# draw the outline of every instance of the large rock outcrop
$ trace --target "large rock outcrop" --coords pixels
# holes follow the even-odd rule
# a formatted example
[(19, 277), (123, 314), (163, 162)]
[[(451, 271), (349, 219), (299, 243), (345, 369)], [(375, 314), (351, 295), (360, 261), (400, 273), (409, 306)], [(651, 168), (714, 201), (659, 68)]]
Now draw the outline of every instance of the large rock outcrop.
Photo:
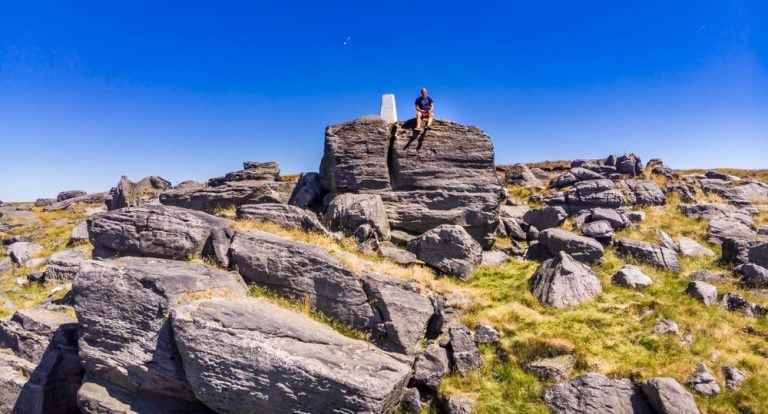
[(157, 198), (161, 192), (172, 188), (171, 183), (163, 178), (155, 176), (146, 177), (137, 182), (130, 181), (126, 176), (122, 176), (116, 187), (112, 188), (107, 199), (106, 204), (109, 210), (113, 210), (128, 207), (133, 207), (149, 203), (153, 201), (157, 202)]
[(442, 224), (454, 224), (463, 226), (486, 249), (493, 244), (495, 231), (498, 226), (498, 207), (501, 191), (500, 183), (495, 171), (493, 147), (489, 137), (478, 128), (465, 126), (447, 121), (435, 121), (432, 128), (425, 132), (416, 131), (412, 121), (392, 125), (378, 117), (364, 117), (356, 120), (328, 127), (326, 131), (325, 151), (320, 168), (320, 182), (325, 192), (332, 193), (375, 193), (382, 196), (392, 229), (418, 234)]
[(214, 299), (192, 302), (175, 308), (172, 313), (172, 323), (187, 377), (196, 396), (208, 406), (221, 413), (237, 413), (356, 412), (380, 413), (393, 411), (400, 399), (410, 376), (410, 367), (361, 341), (345, 337), (330, 328), (303, 315), (256, 298), (243, 299)]
[(168, 317), (172, 308), (182, 302), (206, 297), (245, 297), (248, 290), (238, 275), (196, 264), (161, 259), (127, 257), (114, 261), (88, 261), (83, 264), (74, 284), (75, 308), (79, 324), (79, 353), (83, 366), (89, 375), (108, 389), (116, 389), (136, 399), (174, 401), (178, 402), (178, 407), (196, 406), (200, 412), (208, 411), (196, 399), (185, 376)]

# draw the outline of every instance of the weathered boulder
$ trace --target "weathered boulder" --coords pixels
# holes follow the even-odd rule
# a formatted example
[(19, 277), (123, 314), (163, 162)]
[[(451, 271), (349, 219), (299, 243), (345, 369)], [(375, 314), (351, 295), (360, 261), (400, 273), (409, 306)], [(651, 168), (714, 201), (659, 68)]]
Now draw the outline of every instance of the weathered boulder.
[(415, 254), (406, 250), (394, 247), (382, 246), (378, 249), (383, 256), (396, 263), (405, 266), (415, 263), (418, 259)]
[(598, 221), (593, 221), (582, 225), (581, 230), (584, 235), (595, 239), (603, 243), (608, 243), (613, 237), (615, 235), (614, 230), (609, 222), (605, 220), (600, 220)]
[(712, 282), (722, 282), (726, 279), (721, 275), (715, 274), (708, 270), (704, 269), (700, 269), (691, 273), (689, 276), (690, 279), (695, 281)]
[(614, 209), (602, 208), (594, 208), (589, 211), (585, 218), (585, 222), (591, 222), (604, 220), (610, 223), (611, 227), (615, 230), (619, 230), (629, 226), (632, 222), (624, 214)]
[(522, 218), (523, 222), (530, 226), (536, 227), (539, 230), (543, 230), (560, 226), (564, 221), (568, 215), (564, 208), (559, 206), (546, 206), (541, 208), (531, 209), (525, 213)]
[(686, 383), (688, 385), (700, 393), (707, 395), (715, 395), (720, 393), (720, 388), (715, 379), (708, 369), (706, 365), (699, 363), (696, 367), (693, 373), (687, 378)]
[(708, 229), (708, 241), (714, 244), (721, 244), (725, 239), (744, 240), (754, 240), (756, 236), (756, 231), (754, 223), (746, 223), (740, 218), (729, 215), (721, 215), (710, 218)]
[(507, 169), (505, 173), (505, 184), (521, 186), (528, 188), (544, 188), (544, 183), (533, 174), (525, 164), (514, 164)]
[(597, 207), (612, 208), (617, 208), (628, 204), (624, 195), (617, 187), (612, 180), (605, 179), (582, 181), (575, 183), (571, 189), (565, 195), (565, 203), (570, 212)]
[(322, 188), (320, 182), (320, 177), (318, 173), (311, 172), (309, 173), (302, 174), (291, 195), (288, 204), (304, 209), (316, 209), (322, 202)]
[(674, 251), (678, 251), (679, 249), (678, 245), (674, 240), (669, 234), (662, 230), (657, 228), (656, 232), (659, 237), (661, 246)]
[(559, 308), (577, 304), (592, 298), (602, 291), (601, 283), (594, 271), (586, 265), (575, 260), (565, 252), (561, 251), (556, 257), (544, 261), (537, 269), (531, 278), (529, 287), (535, 297), (543, 304)]
[(768, 203), (768, 184), (761, 182), (757, 181), (753, 181), (748, 183), (735, 186), (739, 191), (744, 194), (747, 199), (751, 202), (756, 203)]
[(43, 250), (42, 246), (38, 244), (30, 242), (17, 242), (7, 246), (6, 251), (12, 262), (19, 265), (26, 265), (29, 261), (33, 259), (34, 255)]
[(91, 242), (95, 249), (105, 249), (121, 256), (144, 256), (173, 259), (186, 259), (201, 254), (214, 258), (225, 267), (228, 263), (227, 250), (229, 246), (228, 227), (229, 221), (197, 211), (158, 205), (147, 205), (138, 207), (130, 207), (94, 215), (87, 221)]
[(7, 413), (12, 413), (24, 386), (35, 369), (35, 365), (4, 350), (0, 349), (0, 412)]
[(85, 191), (79, 190), (66, 190), (68, 191), (63, 191), (57, 194), (56, 201), (58, 202), (77, 197), (84, 196), (87, 194)]
[(484, 265), (497, 266), (502, 264), (506, 262), (510, 259), (509, 255), (502, 251), (493, 250), (495, 251), (482, 251), (482, 257), (481, 264)]
[(694, 280), (690, 282), (686, 290), (686, 293), (695, 299), (703, 303), (707, 306), (717, 302), (718, 294), (717, 289), (715, 286), (703, 281)]
[(618, 240), (617, 246), (620, 251), (640, 261), (655, 265), (661, 268), (678, 272), (681, 270), (677, 253), (673, 250), (667, 248), (641, 241), (623, 238)]
[(604, 253), (603, 246), (593, 238), (581, 236), (562, 229), (551, 228), (543, 231), (539, 234), (538, 239), (539, 243), (546, 247), (552, 256), (557, 255), (561, 250), (567, 253), (574, 259), (587, 263), (596, 263), (602, 260)]
[(745, 373), (737, 368), (732, 366), (725, 365), (722, 368), (723, 375), (725, 379), (726, 387), (727, 388), (732, 390), (736, 390), (740, 388), (741, 384), (745, 381), (747, 377)]
[(245, 205), (267, 203), (287, 203), (289, 197), (295, 184), (288, 182), (262, 181), (238, 181), (213, 187), (168, 190), (160, 193), (159, 200), (163, 205), (180, 207), (212, 213)]
[(233, 238), (230, 250), (231, 263), (247, 281), (265, 286), (281, 294), (308, 301), (311, 306), (329, 316), (359, 329), (368, 330), (377, 323), (365, 292), (356, 274), (322, 248), (306, 243), (298, 242), (263, 232), (236, 232)]
[(734, 269), (741, 277), (741, 282), (746, 286), (751, 288), (764, 289), (768, 288), (768, 269), (765, 268), (754, 263), (748, 263), (739, 266)]
[(466, 326), (460, 325), (448, 327), (450, 339), (448, 346), (449, 354), (455, 370), (461, 374), (466, 374), (475, 369), (479, 368), (482, 364), (482, 359), (476, 344), (469, 329)]
[(422, 388), (431, 393), (438, 393), (442, 378), (449, 373), (450, 369), (448, 354), (444, 348), (435, 343), (431, 343), (415, 360), (413, 370), (413, 381), (418, 387)]
[(576, 363), (576, 360), (574, 356), (569, 354), (565, 354), (553, 357), (540, 358), (526, 364), (525, 368), (544, 381), (552, 381), (554, 382), (565, 381), (573, 369)]
[(768, 243), (764, 242), (750, 247), (747, 253), (747, 257), (750, 262), (756, 264), (765, 268), (768, 268)]
[(419, 292), (413, 284), (397, 281), (382, 275), (368, 274), (358, 275), (325, 250), (316, 246), (283, 238), (272, 234), (260, 232), (237, 232), (232, 241), (230, 252), (232, 264), (246, 280), (265, 286), (281, 294), (298, 299), (306, 300), (314, 309), (356, 328), (373, 334), (373, 340), (381, 347), (394, 352), (412, 353), (416, 351), (434, 311), (431, 301)]
[(241, 219), (249, 219), (259, 221), (276, 223), (288, 228), (296, 228), (311, 232), (324, 234), (328, 232), (313, 212), (291, 205), (271, 203), (263, 203), (265, 204), (244, 205), (237, 208), (237, 217)]
[(679, 251), (683, 256), (692, 257), (711, 256), (715, 256), (715, 253), (711, 250), (703, 246), (696, 241), (690, 238), (684, 236), (679, 238), (678, 247)]
[(754, 208), (744, 192), (740, 189), (732, 186), (729, 181), (720, 179), (699, 179), (698, 181), (704, 193), (709, 194), (715, 194), (726, 200), (729, 204), (733, 205), (742, 210), (751, 212), (752, 213), (757, 213), (757, 210)]
[(666, 202), (666, 197), (664, 193), (653, 181), (647, 180), (628, 179), (623, 182), (628, 187), (629, 191), (628, 193), (630, 203), (634, 205), (664, 205)]
[(320, 169), (320, 182), (324, 191), (331, 193), (372, 193), (381, 195), (392, 229), (419, 234), (442, 224), (462, 225), (485, 249), (493, 245), (495, 232), (498, 225), (498, 204), (502, 192), (493, 161), (493, 147), (489, 138), (478, 128), (437, 120), (429, 131), (420, 133), (414, 130), (412, 121), (396, 124), (393, 129), (386, 121), (377, 117), (365, 117), (327, 128), (324, 154)]
[(467, 395), (450, 395), (445, 397), (443, 403), (443, 409), (446, 414), (471, 414), (475, 412), (476, 399)]
[(82, 363), (87, 372), (134, 395), (148, 393), (158, 398), (177, 401), (181, 404), (194, 403), (195, 397), (185, 376), (168, 317), (170, 310), (182, 302), (201, 297), (219, 296), (233, 298), (247, 296), (247, 288), (236, 274), (191, 263), (151, 258), (126, 257), (115, 261), (88, 261), (82, 264), (80, 272), (74, 282), (75, 308), (80, 327), (79, 334), (79, 352)]
[(410, 367), (361, 341), (348, 338), (302, 314), (285, 309), (258, 298), (241, 299), (211, 299), (192, 302), (175, 308), (171, 317), (175, 340), (178, 345), (186, 375), (197, 398), (218, 412), (235, 413), (269, 412), (274, 413), (319, 412), (387, 412), (393, 410), (400, 400), (410, 376)]
[(367, 224), (373, 227), (382, 239), (389, 239), (390, 230), (387, 215), (381, 196), (374, 194), (357, 194), (348, 193), (335, 196), (329, 204), (324, 216), (326, 225), (333, 231), (343, 231), (347, 236), (352, 235), (359, 226)]
[(737, 209), (731, 205), (716, 203), (701, 202), (699, 203), (680, 204), (680, 209), (683, 214), (689, 217), (700, 219), (710, 219), (714, 217), (724, 215), (731, 216), (737, 213)]
[(396, 280), (382, 275), (368, 273), (363, 275), (363, 287), (369, 302), (379, 319), (373, 330), (373, 341), (386, 351), (413, 354), (420, 349), (420, 344), (426, 333), (429, 322), (435, 312), (432, 302), (429, 298), (421, 294), (418, 282), (408, 282)]
[(726, 238), (722, 240), (721, 249), (722, 253), (720, 258), (726, 263), (744, 264), (750, 261), (749, 256), (749, 250), (754, 247), (760, 244), (761, 242), (756, 240), (734, 239)]
[(640, 157), (633, 153), (628, 153), (620, 156), (616, 158), (616, 162), (615, 166), (617, 172), (634, 176), (641, 175), (644, 171), (644, 166)]
[(87, 242), (89, 241), (89, 235), (88, 231), (87, 222), (83, 221), (74, 227), (70, 235), (70, 244), (77, 244)]
[(116, 187), (112, 188), (106, 203), (109, 210), (114, 210), (129, 207), (134, 207), (150, 203), (158, 197), (161, 192), (172, 188), (172, 184), (168, 181), (160, 177), (154, 176), (146, 177), (137, 182), (130, 181), (126, 176), (122, 176)]
[(498, 331), (492, 326), (487, 324), (478, 324), (475, 328), (475, 342), (478, 344), (489, 344), (498, 343), (500, 339), (500, 335)]
[(673, 378), (652, 378), (641, 383), (640, 386), (648, 401), (656, 412), (662, 414), (698, 414), (699, 411), (691, 394)]
[(653, 282), (651, 278), (642, 272), (642, 271), (637, 265), (626, 264), (617, 273), (612, 276), (612, 282), (619, 285), (635, 289), (643, 289), (651, 285)]
[(391, 139), (391, 129), (390, 124), (380, 117), (368, 116), (352, 121), (327, 127), (325, 133), (325, 148), (319, 172), (321, 185), (324, 190), (331, 193), (336, 193), (384, 190), (391, 190), (389, 167), (387, 163)]
[(441, 225), (425, 233), (408, 243), (408, 250), (416, 254), (418, 258), (442, 272), (457, 276), (463, 280), (468, 280), (475, 269), (482, 261), (482, 247), (466, 231), (463, 227), (456, 225)]
[(34, 370), (28, 373), (29, 377), (16, 400), (14, 412), (62, 414), (76, 412), (76, 394), (81, 382), (83, 371), (80, 366), (77, 349), (77, 319), (63, 313), (50, 311), (40, 308), (30, 308), (17, 311), (9, 320), (0, 320), (0, 347), (6, 348), (33, 364)]
[(277, 162), (255, 162), (247, 161), (243, 163), (244, 169), (239, 171), (227, 173), (225, 176), (212, 178), (208, 180), (208, 186), (215, 187), (229, 184), (242, 183), (250, 183), (264, 181), (270, 181), (274, 182), (279, 180), (280, 169)]
[(576, 377), (567, 382), (561, 383), (547, 390), (544, 396), (545, 403), (557, 414), (589, 414), (596, 413), (619, 414), (649, 414), (653, 412), (643, 396), (639, 388), (628, 379), (611, 379), (599, 373), (588, 373)]
[(53, 254), (49, 260), (47, 266), (43, 275), (43, 279), (47, 281), (52, 280), (73, 280), (79, 269), (81, 263), (88, 258), (85, 251), (78, 249), (68, 249)]

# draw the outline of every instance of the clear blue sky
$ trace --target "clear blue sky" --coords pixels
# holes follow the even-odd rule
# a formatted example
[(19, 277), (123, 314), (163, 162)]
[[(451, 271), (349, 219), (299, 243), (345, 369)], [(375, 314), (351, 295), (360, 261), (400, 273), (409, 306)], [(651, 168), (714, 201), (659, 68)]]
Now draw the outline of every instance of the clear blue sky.
[(768, 1), (578, 1), (370, 2), (294, 1), (288, 2), (174, 1), (0, 1), (0, 201), (23, 200), (53, 196), (63, 189), (108, 190), (124, 174), (133, 179), (156, 174), (175, 182), (187, 179), (201, 180), (239, 169), (243, 160), (278, 160), (284, 172), (317, 171), (322, 153), (325, 126), (377, 112), (381, 93), (396, 93), (400, 117), (410, 117), (419, 86), (428, 87), (437, 104), (438, 117), (482, 127), (494, 140), (497, 163), (594, 157), (634, 150), (644, 158), (661, 157), (672, 167), (716, 167), (768, 168)]

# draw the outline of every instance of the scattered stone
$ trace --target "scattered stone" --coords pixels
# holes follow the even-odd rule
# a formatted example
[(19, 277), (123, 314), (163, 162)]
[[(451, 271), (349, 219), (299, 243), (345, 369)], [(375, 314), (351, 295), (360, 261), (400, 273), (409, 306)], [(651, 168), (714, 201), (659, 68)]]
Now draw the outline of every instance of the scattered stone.
[(691, 394), (673, 378), (654, 378), (640, 383), (642, 390), (649, 402), (656, 412), (663, 414), (698, 414), (699, 411)]
[(715, 379), (705, 365), (700, 363), (696, 367), (693, 373), (686, 379), (686, 384), (688, 385), (697, 391), (705, 395), (716, 395), (720, 393), (720, 388)]
[(500, 335), (498, 331), (493, 327), (489, 325), (485, 324), (478, 324), (475, 329), (475, 342), (478, 344), (491, 344), (498, 343), (500, 339)]
[(626, 213), (626, 215), (627, 219), (632, 223), (638, 223), (644, 221), (646, 217), (645, 212), (641, 211), (630, 211)]
[(727, 238), (722, 241), (721, 247), (722, 253), (721, 257), (723, 261), (727, 263), (742, 264), (749, 262), (749, 250), (754, 247), (760, 244), (760, 242), (755, 240), (740, 240)]
[(609, 244), (615, 234), (613, 228), (609, 222), (605, 220), (599, 220), (586, 223), (581, 227), (581, 231), (585, 236), (593, 238), (604, 244)]
[(674, 241), (672, 237), (667, 233), (660, 229), (655, 229), (660, 239), (660, 244), (661, 246), (674, 251), (678, 251), (679, 249), (678, 245)]
[(678, 332), (678, 325), (673, 320), (667, 319), (660, 319), (654, 327), (652, 332), (656, 335), (675, 334), (679, 333)]
[(575, 366), (576, 360), (574, 356), (570, 354), (566, 354), (547, 358), (540, 358), (533, 361), (526, 365), (526, 368), (542, 380), (552, 382), (560, 382), (566, 380)]
[(585, 263), (596, 263), (602, 260), (604, 253), (603, 246), (597, 241), (591, 238), (577, 235), (562, 229), (547, 229), (540, 233), (538, 239), (539, 243), (547, 248), (552, 257), (562, 251), (567, 253), (575, 259)]
[(447, 351), (436, 343), (432, 343), (415, 359), (413, 379), (415, 384), (433, 394), (438, 392), (443, 377), (449, 373), (449, 360)]
[(653, 282), (651, 278), (642, 272), (642, 271), (637, 265), (626, 264), (612, 277), (612, 282), (619, 285), (635, 289), (641, 290), (651, 285)]
[(237, 208), (237, 218), (276, 223), (288, 228), (297, 228), (305, 231), (325, 234), (328, 232), (313, 212), (290, 205), (270, 203), (262, 203), (264, 204), (244, 205)]
[(476, 400), (470, 396), (464, 395), (449, 395), (445, 400), (444, 405), (444, 409), (446, 414), (472, 414), (475, 412), (474, 408), (476, 404)]
[(680, 253), (684, 256), (691, 257), (715, 256), (715, 253), (711, 250), (703, 246), (694, 240), (690, 238), (682, 236), (679, 240), (679, 249)]
[(89, 235), (88, 231), (87, 222), (83, 221), (78, 224), (78, 225), (74, 227), (70, 235), (70, 244), (84, 243), (89, 241)]
[(629, 189), (629, 199), (631, 204), (636, 205), (658, 205), (658, 206), (666, 204), (666, 197), (664, 193), (653, 181), (645, 180), (628, 179), (623, 182)]
[(764, 289), (768, 288), (768, 269), (753, 263), (747, 263), (739, 266), (734, 269), (737, 273), (741, 275), (741, 282), (746, 286), (751, 288)]
[(463, 227), (455, 225), (441, 225), (408, 242), (408, 250), (416, 254), (418, 258), (431, 265), (441, 272), (457, 276), (464, 281), (468, 280), (475, 269), (482, 261), (482, 248), (466, 231)]
[(708, 282), (723, 282), (726, 280), (723, 276), (715, 274), (710, 271), (705, 269), (701, 269), (694, 272), (689, 275), (689, 278), (695, 281)]
[(747, 377), (744, 372), (735, 367), (726, 365), (722, 367), (722, 371), (725, 379), (726, 388), (733, 390), (738, 390)]
[(717, 302), (718, 293), (716, 287), (708, 283), (701, 281), (695, 281), (690, 282), (685, 292), (695, 299), (703, 303), (707, 306)]
[(505, 174), (505, 184), (521, 186), (528, 188), (537, 188), (542, 189), (545, 187), (543, 182), (534, 175), (525, 164), (514, 164), (508, 168)]
[(467, 327), (463, 326), (454, 326), (449, 328), (450, 341), (449, 346), (450, 356), (456, 371), (463, 375), (475, 369), (479, 368), (482, 364), (482, 358), (469, 330)]
[(34, 255), (43, 250), (43, 247), (37, 244), (29, 242), (17, 242), (7, 246), (6, 252), (13, 263), (20, 265), (27, 265)]
[(652, 410), (641, 393), (640, 388), (627, 379), (611, 379), (599, 373), (588, 373), (576, 377), (567, 382), (561, 383), (547, 390), (544, 396), (544, 401), (555, 414), (589, 414), (598, 413), (621, 414), (627, 413), (640, 414), (651, 414)]
[(299, 313), (285, 309), (259, 298), (239, 299), (210, 299), (186, 303), (173, 309), (171, 316), (174, 337), (179, 348), (184, 370), (196, 397), (217, 412), (392, 412), (402, 398), (411, 368), (363, 341), (347, 338), (327, 326)]
[(373, 227), (376, 231), (381, 239), (388, 240), (390, 231), (387, 215), (381, 196), (373, 194), (357, 194), (347, 193), (345, 194), (340, 194), (333, 198), (328, 207), (325, 214), (325, 223), (331, 231), (342, 231), (347, 235), (352, 235), (359, 226), (367, 224)]
[(736, 311), (744, 313), (747, 316), (753, 316), (753, 305), (745, 298), (741, 295), (737, 293), (729, 292), (730, 293), (725, 293), (721, 299), (721, 305), (725, 308), (730, 311)]
[(678, 272), (681, 270), (677, 253), (673, 250), (660, 246), (641, 241), (623, 238), (618, 240), (617, 246), (620, 251), (638, 260), (652, 264), (661, 268)]
[(506, 262), (510, 259), (509, 255), (501, 251), (482, 251), (482, 257), (481, 264), (483, 265), (496, 266), (501, 265)]
[(530, 210), (524, 214), (523, 221), (530, 226), (532, 226), (539, 230), (543, 230), (560, 226), (567, 217), (567, 213), (564, 208), (557, 206), (545, 206), (547, 207), (538, 208)]
[(559, 308), (577, 304), (592, 298), (602, 291), (600, 281), (594, 271), (586, 265), (575, 260), (565, 252), (560, 251), (556, 257), (545, 261), (539, 266), (531, 278), (529, 287), (534, 296), (543, 304)]
[(413, 253), (403, 249), (392, 247), (382, 246), (379, 250), (383, 256), (402, 266), (407, 266), (417, 262), (418, 260), (417, 256)]

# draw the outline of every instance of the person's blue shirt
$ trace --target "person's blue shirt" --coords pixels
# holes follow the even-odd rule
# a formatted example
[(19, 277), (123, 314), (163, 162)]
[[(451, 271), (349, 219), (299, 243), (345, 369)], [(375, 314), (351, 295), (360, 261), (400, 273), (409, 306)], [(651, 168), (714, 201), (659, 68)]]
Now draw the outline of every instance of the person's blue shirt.
[(422, 110), (427, 111), (431, 110), (434, 102), (432, 98), (428, 96), (426, 97), (425, 97), (420, 96), (416, 99), (415, 104), (418, 108)]

